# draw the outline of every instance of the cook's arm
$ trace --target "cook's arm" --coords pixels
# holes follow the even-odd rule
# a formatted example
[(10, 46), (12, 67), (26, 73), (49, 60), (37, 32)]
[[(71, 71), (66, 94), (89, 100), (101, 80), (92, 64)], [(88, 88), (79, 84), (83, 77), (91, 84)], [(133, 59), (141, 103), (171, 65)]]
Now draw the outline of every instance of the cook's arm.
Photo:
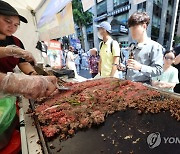
[(0, 86), (1, 84), (1, 83), (6, 75), (7, 74), (1, 73), (0, 74)]
[(12, 49), (11, 48), (1, 47), (0, 48), (0, 58), (2, 58), (10, 56), (12, 53)]
[(16, 58), (22, 58), (29, 62), (33, 62), (36, 63), (35, 59), (31, 53), (31, 52), (24, 50), (16, 46), (10, 45), (11, 46), (4, 47), (0, 47), (0, 58), (2, 58), (12, 56)]
[(39, 76), (30, 76), (19, 74), (12, 73), (4, 74), (0, 73), (0, 92), (4, 94), (12, 94), (17, 95), (15, 94), (20, 94), (26, 97), (26, 98), (30, 98), (34, 99), (38, 98), (47, 97), (54, 93), (57, 88), (56, 89), (57, 82), (56, 77), (52, 76), (53, 77), (47, 76), (49, 77)]
[(30, 63), (26, 62), (21, 62), (23, 63), (19, 63), (18, 66), (19, 68), (24, 74), (29, 75), (39, 75), (37, 73)]

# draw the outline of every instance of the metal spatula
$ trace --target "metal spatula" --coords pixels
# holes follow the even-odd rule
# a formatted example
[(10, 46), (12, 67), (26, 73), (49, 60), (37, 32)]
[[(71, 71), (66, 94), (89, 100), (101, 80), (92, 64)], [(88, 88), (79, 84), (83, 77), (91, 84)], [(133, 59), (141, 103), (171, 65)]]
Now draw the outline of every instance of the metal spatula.
[(66, 91), (71, 90), (71, 88), (62, 86), (57, 85), (57, 89), (60, 91)]

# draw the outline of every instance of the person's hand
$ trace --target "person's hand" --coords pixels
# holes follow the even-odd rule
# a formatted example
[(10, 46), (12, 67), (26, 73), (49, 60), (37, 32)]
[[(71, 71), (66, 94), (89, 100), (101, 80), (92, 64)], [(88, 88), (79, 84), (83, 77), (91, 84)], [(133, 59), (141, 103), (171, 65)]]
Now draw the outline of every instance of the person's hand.
[(167, 82), (162, 81), (158, 81), (158, 85), (157, 83), (156, 87), (162, 89), (166, 88), (167, 84)]
[(16, 58), (22, 58), (29, 62), (34, 62), (32, 63), (36, 64), (36, 61), (31, 52), (27, 51), (22, 49), (17, 46), (13, 45), (10, 45), (6, 47), (9, 51), (8, 54), (8, 56), (12, 56)]
[(56, 94), (59, 90), (57, 88), (57, 78), (54, 76), (44, 76), (44, 78), (48, 80), (49, 83), (48, 84), (46, 91), (46, 95), (45, 96), (47, 97), (53, 94)]
[(176, 65), (180, 64), (180, 54), (177, 56), (176, 56), (174, 64)]
[(158, 82), (155, 87), (162, 89), (163, 87), (163, 85), (159, 82)]
[(133, 59), (129, 59), (127, 64), (127, 68), (130, 69), (139, 70), (137, 71), (141, 70), (142, 66), (142, 64), (141, 64), (135, 60)]
[(121, 64), (117, 65), (117, 69), (120, 71), (125, 71), (126, 70), (126, 66), (124, 64), (120, 63)]
[(52, 76), (46, 76), (48, 77), (42, 76), (32, 76), (24, 75), (20, 74), (8, 73), (5, 77), (1, 83), (0, 87), (1, 89), (4, 93), (13, 94), (15, 95), (20, 94), (24, 96), (29, 99), (35, 99), (45, 97), (47, 97), (58, 92), (57, 89), (57, 81), (56, 77)]
[(34, 81), (30, 81), (32, 82), (30, 88), (29, 86), (27, 91), (24, 91), (23, 89), (22, 94), (27, 98), (31, 98), (35, 99), (45, 97), (51, 96), (49, 95), (54, 94), (57, 92), (57, 81), (56, 77), (52, 76), (45, 76), (47, 77), (41, 76), (30, 76), (32, 77)]
[(31, 63), (33, 63), (34, 66), (36, 63), (36, 61), (31, 52), (23, 50), (23, 53), (22, 58)]

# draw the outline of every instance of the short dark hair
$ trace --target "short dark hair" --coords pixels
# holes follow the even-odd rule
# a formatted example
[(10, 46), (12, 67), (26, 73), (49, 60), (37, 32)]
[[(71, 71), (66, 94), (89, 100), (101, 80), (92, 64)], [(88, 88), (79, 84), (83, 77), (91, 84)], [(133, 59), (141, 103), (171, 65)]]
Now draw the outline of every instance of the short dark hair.
[(178, 46), (174, 48), (174, 50), (176, 54), (177, 57), (180, 53), (180, 46)]
[(150, 18), (146, 12), (136, 12), (132, 14), (128, 20), (128, 27), (132, 27), (138, 25), (146, 24), (148, 26), (150, 22)]
[(176, 58), (176, 54), (174, 50), (167, 50), (164, 52), (164, 56), (167, 54), (172, 52)]
[(74, 54), (78, 54), (78, 50), (76, 48), (74, 51)]
[(74, 47), (73, 46), (69, 46), (69, 51), (74, 51)]

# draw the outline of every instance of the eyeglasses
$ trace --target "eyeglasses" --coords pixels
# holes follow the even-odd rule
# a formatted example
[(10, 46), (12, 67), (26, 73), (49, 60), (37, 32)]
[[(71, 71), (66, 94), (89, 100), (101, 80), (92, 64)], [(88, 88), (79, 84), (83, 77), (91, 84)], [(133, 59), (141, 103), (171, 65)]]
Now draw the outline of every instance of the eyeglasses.
[(174, 58), (172, 57), (166, 57), (165, 55), (165, 59), (168, 60), (174, 60)]

